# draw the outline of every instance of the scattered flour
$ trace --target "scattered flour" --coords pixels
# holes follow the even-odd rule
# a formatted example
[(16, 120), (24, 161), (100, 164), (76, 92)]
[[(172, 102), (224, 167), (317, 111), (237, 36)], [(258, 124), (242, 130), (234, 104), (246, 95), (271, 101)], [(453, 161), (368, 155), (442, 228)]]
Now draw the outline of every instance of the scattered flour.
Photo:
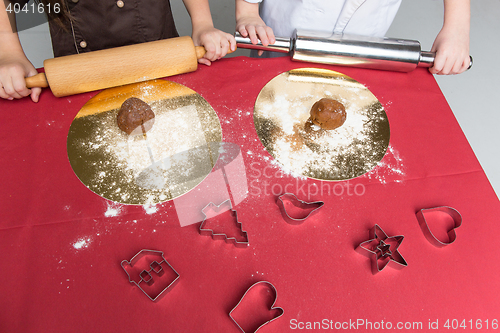
[(382, 184), (386, 184), (391, 182), (400, 183), (404, 182), (406, 176), (406, 172), (404, 162), (398, 151), (391, 145), (390, 145), (383, 160), (378, 163), (376, 168), (375, 168), (363, 176), (371, 180), (376, 180)]
[(85, 238), (81, 238), (74, 243), (72, 244), (75, 249), (79, 250), (88, 247), (92, 241), (93, 240), (89, 237)]
[(107, 205), (107, 209), (104, 215), (107, 217), (113, 217), (118, 216), (121, 211), (121, 205), (116, 203), (109, 203), (108, 201)]
[(144, 207), (143, 208), (146, 213), (150, 215), (155, 213), (159, 210), (158, 209), (156, 205), (146, 204), (142, 206)]

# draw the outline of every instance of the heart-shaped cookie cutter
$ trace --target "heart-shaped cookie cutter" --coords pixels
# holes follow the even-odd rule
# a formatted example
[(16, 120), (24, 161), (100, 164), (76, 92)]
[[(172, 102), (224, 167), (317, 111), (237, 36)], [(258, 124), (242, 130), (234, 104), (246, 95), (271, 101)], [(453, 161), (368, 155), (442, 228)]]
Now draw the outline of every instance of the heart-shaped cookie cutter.
[[(256, 332), (264, 326), (279, 318), (284, 315), (284, 310), (280, 307), (274, 307), (275, 304), (277, 299), (277, 293), (276, 289), (273, 284), (267, 281), (258, 281), (248, 288), (247, 290), (241, 298), (237, 305), (229, 312), (229, 316), (238, 327), (243, 333), (254, 333)], [(265, 322), (252, 332), (248, 331), (248, 332), (244, 330), (232, 315), (234, 311), (235, 311), (245, 298), (246, 295), (254, 288), (261, 284), (266, 284), (274, 293), (275, 298), (269, 310), (280, 310), (281, 314), (276, 317)]]
[[(461, 226), (462, 222), (462, 217), (460, 213), (455, 209), (451, 207), (447, 206), (439, 206), (437, 207), (420, 209), (416, 214), (417, 219), (422, 230), (425, 236), (430, 243), (437, 247), (443, 247), (452, 244), (456, 239), (456, 234), (455, 230)], [(447, 231), (448, 237), (448, 241), (443, 241), (437, 238), (431, 230), (426, 219), (424, 213), (426, 212), (442, 212), (447, 214), (453, 219), (454, 223), (453, 227)]]
[[(308, 218), (318, 211), (325, 203), (322, 201), (307, 202), (299, 199), (292, 193), (284, 193), (277, 198), (277, 204), (280, 208), (283, 217), (286, 222), (293, 225), (298, 225), (304, 222)], [(311, 209), (307, 215), (300, 217), (292, 216), (286, 208), (287, 203), (291, 203), (294, 206), (304, 210), (308, 209), (312, 206), (316, 206), (315, 208)]]

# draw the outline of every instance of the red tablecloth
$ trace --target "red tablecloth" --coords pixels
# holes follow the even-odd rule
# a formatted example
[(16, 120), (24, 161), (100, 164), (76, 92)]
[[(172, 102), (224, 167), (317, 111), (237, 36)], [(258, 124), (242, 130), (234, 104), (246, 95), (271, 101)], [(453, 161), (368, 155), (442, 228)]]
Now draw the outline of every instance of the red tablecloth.
[[(496, 236), (500, 234), (500, 204), (433, 77), (426, 70), (418, 69), (408, 74), (298, 63), (285, 59), (252, 59), (240, 57), (215, 62), (211, 67), (201, 66), (196, 72), (169, 78), (196, 91), (210, 103), (220, 118), (224, 141), (239, 144), (247, 169), (249, 196), (235, 208), (249, 238), (250, 246), (242, 249), (198, 234), (199, 224), (180, 227), (173, 204), (168, 202), (151, 207), (119, 205), (102, 198), (85, 187), (74, 174), (67, 158), (66, 139), (71, 122), (78, 111), (96, 92), (55, 99), (49, 90), (44, 90), (37, 105), (27, 99), (16, 101), (0, 100), (0, 154), (1, 158), (0, 189), (0, 332), (133, 332), (239, 332), (228, 314), (251, 284), (263, 280), (271, 282), (277, 290), (276, 305), (284, 309), (284, 315), (262, 328), (259, 332), (289, 332), (320, 323), (322, 329), (355, 328), (367, 330), (422, 324), (423, 331), (437, 324), (441, 330), (447, 322), (451, 327), (492, 329), (500, 318), (500, 249)], [(316, 67), (337, 70), (366, 85), (385, 107), (391, 127), (390, 149), (380, 165), (370, 173), (342, 184), (346, 191), (320, 194), (317, 189), (329, 183), (285, 175), (269, 163), (269, 155), (259, 141), (253, 125), (253, 106), (259, 92), (268, 81), (280, 73), (299, 67)], [(180, 275), (178, 282), (159, 302), (152, 302), (136, 287), (130, 284), (120, 264), (122, 260), (129, 260), (142, 249), (159, 250)], [(369, 259), (354, 250), (357, 245), (369, 239), (369, 231), (377, 223), (389, 236), (404, 235), (399, 251), (409, 265), (401, 271), (388, 267), (376, 275), (372, 274)], [(463, 215), (463, 225), (457, 229), (457, 240), (447, 247), (437, 248), (426, 240), (415, 216), (417, 210), (442, 205), (454, 207)], [(309, 194), (311, 199), (326, 201), (315, 217), (298, 226), (285, 223), (275, 202), (277, 192), (286, 188), (300, 197)]]

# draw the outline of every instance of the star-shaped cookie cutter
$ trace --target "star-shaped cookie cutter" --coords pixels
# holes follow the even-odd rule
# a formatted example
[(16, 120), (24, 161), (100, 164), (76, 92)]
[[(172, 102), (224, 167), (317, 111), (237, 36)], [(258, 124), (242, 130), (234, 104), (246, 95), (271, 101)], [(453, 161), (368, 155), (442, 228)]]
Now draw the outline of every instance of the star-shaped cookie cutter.
[[(221, 205), (216, 205), (212, 202), (207, 205), (202, 209), (202, 213), (205, 217), (200, 226), (199, 231), (200, 235), (210, 236), (215, 240), (223, 240), (227, 243), (233, 243), (235, 247), (247, 247), (249, 244), (248, 236), (247, 232), (242, 229), (242, 223), (238, 219), (236, 211), (232, 209), (231, 199), (229, 199), (219, 204)], [(206, 212), (209, 208), (219, 211), (225, 205), (229, 205), (228, 209), (234, 217), (235, 222), (238, 227), (241, 231), (242, 235), (245, 239), (244, 241), (240, 241), (233, 237), (229, 237), (223, 233), (214, 233), (214, 230), (205, 228), (206, 222), (208, 219)]]
[(393, 268), (400, 269), (407, 267), (407, 262), (399, 252), (398, 249), (405, 237), (401, 235), (388, 237), (387, 235), (379, 225), (375, 224), (375, 225), (371, 232), (371, 239), (361, 243), (356, 249), (356, 250), (362, 254), (367, 255), (372, 259), (372, 273), (375, 274), (383, 270), (386, 266), (391, 265)]

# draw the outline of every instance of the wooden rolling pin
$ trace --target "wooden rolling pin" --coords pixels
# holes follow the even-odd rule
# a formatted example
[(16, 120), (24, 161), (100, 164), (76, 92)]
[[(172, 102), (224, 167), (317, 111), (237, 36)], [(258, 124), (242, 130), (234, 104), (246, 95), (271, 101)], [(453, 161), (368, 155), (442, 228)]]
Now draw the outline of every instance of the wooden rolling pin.
[(191, 38), (186, 36), (138, 44), (49, 59), (44, 61), (45, 73), (40, 73), (34, 76), (25, 78), (27, 88), (42, 87), (49, 87), (55, 96), (59, 97), (97, 90), (169, 76), (195, 71), (198, 64), (197, 60), (203, 57), (207, 51), (201, 46), (195, 46)]

